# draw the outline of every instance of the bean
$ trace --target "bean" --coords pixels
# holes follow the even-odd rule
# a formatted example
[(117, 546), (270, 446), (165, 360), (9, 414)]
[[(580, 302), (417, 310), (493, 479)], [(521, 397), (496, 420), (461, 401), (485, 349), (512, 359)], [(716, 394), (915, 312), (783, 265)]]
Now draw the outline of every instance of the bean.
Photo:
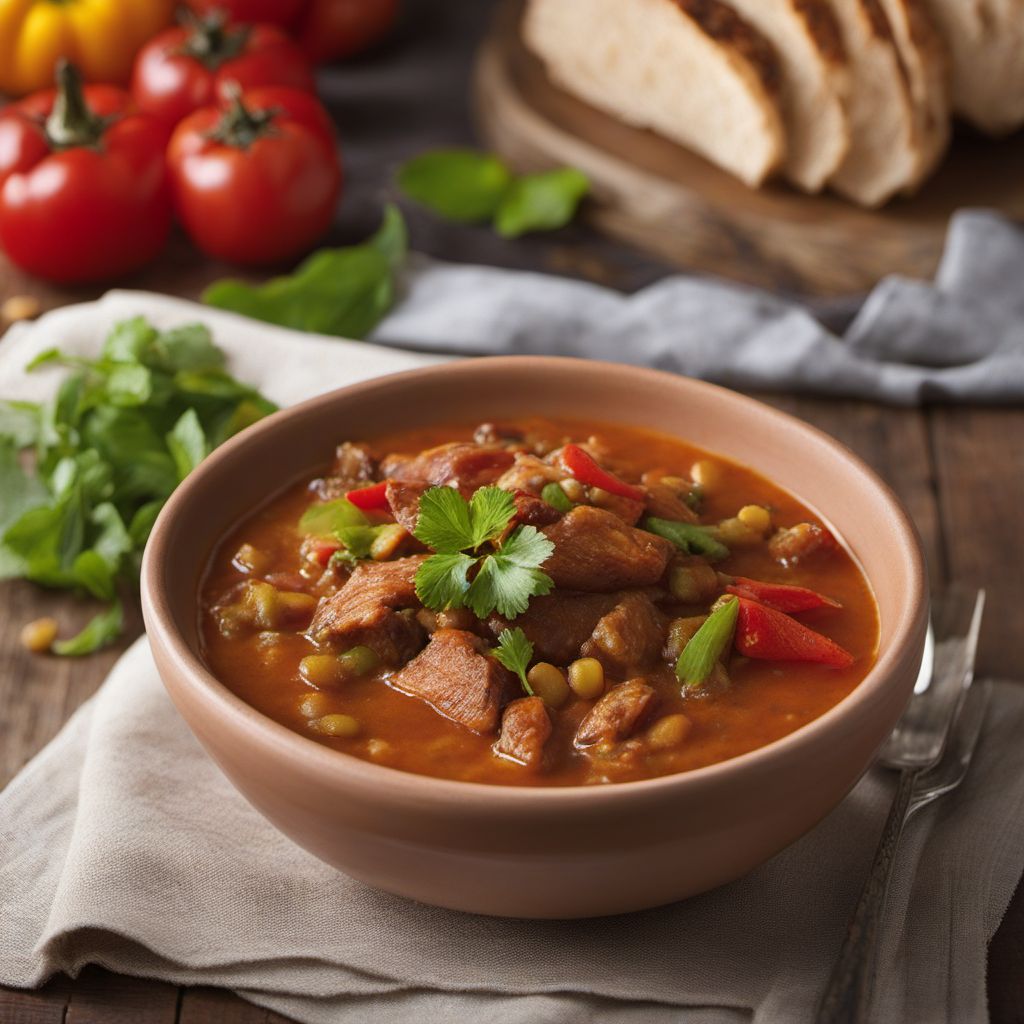
[(718, 526), (718, 536), (722, 543), (730, 547), (752, 546), (761, 542), (763, 538), (762, 534), (752, 529), (736, 516), (722, 521)]
[(595, 700), (603, 694), (605, 687), (604, 669), (600, 661), (594, 658), (580, 658), (570, 664), (568, 671), (569, 685), (573, 692), (582, 699), (589, 700)]
[(653, 724), (647, 732), (648, 745), (654, 750), (666, 750), (681, 745), (687, 737), (693, 727), (689, 718), (683, 714), (679, 713), (663, 717)]
[(346, 674), (357, 676), (365, 675), (377, 668), (380, 663), (379, 657), (371, 648), (364, 646), (356, 646), (342, 653), (338, 658)]
[(701, 562), (693, 564), (679, 564), (672, 567), (669, 578), (669, 588), (674, 597), (687, 604), (700, 604), (714, 595), (719, 589), (718, 575), (710, 565)]
[(58, 632), (58, 624), (53, 618), (44, 617), (29, 622), (23, 626), (20, 635), (20, 640), (23, 647), (34, 653), (44, 653), (50, 650)]
[(317, 692), (312, 692), (304, 695), (300, 700), (298, 706), (299, 712), (305, 717), (309, 719), (317, 719), (324, 715), (327, 711), (328, 705), (328, 699), (325, 694)]
[(569, 698), (569, 687), (563, 674), (556, 666), (545, 662), (540, 662), (532, 667), (527, 674), (527, 680), (534, 693), (542, 699), (546, 705), (556, 709), (562, 707)]
[(299, 664), (300, 675), (310, 684), (319, 688), (328, 688), (343, 683), (350, 674), (346, 667), (337, 656), (328, 654), (316, 654), (303, 657)]
[(327, 735), (344, 738), (352, 738), (358, 735), (360, 731), (359, 722), (350, 715), (334, 713), (322, 716), (316, 723), (316, 728)]

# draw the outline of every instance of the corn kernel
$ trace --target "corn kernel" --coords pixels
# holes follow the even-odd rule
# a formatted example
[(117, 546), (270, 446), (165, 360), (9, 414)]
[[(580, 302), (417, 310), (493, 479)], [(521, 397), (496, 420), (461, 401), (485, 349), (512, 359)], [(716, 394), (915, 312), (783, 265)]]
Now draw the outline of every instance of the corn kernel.
[(718, 526), (718, 539), (728, 547), (736, 547), (751, 546), (760, 542), (763, 538), (761, 534), (753, 530), (737, 517), (733, 517), (722, 521)]
[(58, 632), (58, 624), (53, 618), (43, 617), (27, 623), (21, 630), (20, 639), (22, 646), (34, 653), (44, 653), (50, 650)]
[(545, 662), (540, 662), (532, 667), (527, 674), (527, 680), (534, 693), (542, 699), (546, 705), (556, 709), (562, 707), (569, 698), (569, 687), (564, 675), (556, 666)]
[(768, 509), (758, 505), (747, 505), (740, 509), (736, 517), (746, 526), (752, 530), (763, 535), (771, 529), (771, 517)]

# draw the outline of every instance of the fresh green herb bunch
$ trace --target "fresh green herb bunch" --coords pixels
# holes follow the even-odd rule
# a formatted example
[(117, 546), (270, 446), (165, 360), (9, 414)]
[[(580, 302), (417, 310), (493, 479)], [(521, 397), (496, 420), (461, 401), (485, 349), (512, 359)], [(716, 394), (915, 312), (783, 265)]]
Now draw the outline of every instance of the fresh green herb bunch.
[(551, 592), (553, 581), (540, 568), (554, 550), (554, 543), (532, 526), (510, 528), (517, 512), (512, 494), (497, 487), (489, 486), (478, 489), (467, 502), (458, 491), (448, 487), (432, 487), (421, 496), (415, 536), (435, 552), (418, 570), (415, 582), (418, 596), (425, 606), (435, 610), (468, 607), (481, 619), (495, 611), (507, 618), (513, 618), (525, 611), (531, 598)]
[[(108, 336), (99, 359), (88, 360), (51, 349), (34, 359), (28, 370), (56, 364), (72, 369), (49, 403), (0, 402), (0, 578), (24, 578), (48, 587), (82, 591), (108, 604), (75, 638), (53, 645), (57, 654), (80, 656), (112, 642), (122, 629), (123, 614), (118, 594), (119, 583), (137, 582), (143, 548), (162, 505), (182, 479), (218, 444), (275, 409), (273, 403), (226, 373), (224, 353), (213, 344), (208, 328), (197, 323), (160, 331), (141, 317), (117, 323)], [(34, 447), (35, 474), (24, 469), (20, 451)]]

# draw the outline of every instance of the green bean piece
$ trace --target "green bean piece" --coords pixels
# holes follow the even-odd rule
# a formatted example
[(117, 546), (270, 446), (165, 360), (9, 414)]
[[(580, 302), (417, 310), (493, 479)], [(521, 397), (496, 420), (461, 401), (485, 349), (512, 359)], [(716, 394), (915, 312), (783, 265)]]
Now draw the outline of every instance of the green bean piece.
[(542, 500), (549, 504), (562, 513), (566, 513), (572, 510), (573, 503), (565, 492), (561, 485), (556, 482), (551, 482), (544, 486), (541, 493)]
[(679, 548), (687, 553), (701, 555), (714, 562), (729, 557), (729, 549), (713, 536), (713, 528), (684, 522), (660, 519), (655, 517), (648, 517), (642, 524), (644, 529), (669, 540)]

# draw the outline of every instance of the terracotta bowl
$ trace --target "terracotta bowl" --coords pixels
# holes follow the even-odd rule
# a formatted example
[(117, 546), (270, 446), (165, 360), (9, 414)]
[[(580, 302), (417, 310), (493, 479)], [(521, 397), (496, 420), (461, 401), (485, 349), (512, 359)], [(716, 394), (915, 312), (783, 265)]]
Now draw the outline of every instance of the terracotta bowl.
[[(492, 915), (553, 918), (616, 914), (676, 901), (738, 878), (801, 836), (838, 804), (857, 781), (904, 708), (919, 669), (927, 621), (925, 572), (919, 542), (907, 515), (887, 486), (845, 447), (800, 421), (725, 389), (660, 372), (580, 360), (517, 357), (480, 359), (431, 367), (360, 383), (276, 414), (219, 448), (169, 500), (147, 545), (142, 582), (145, 620), (157, 665), (171, 697), (203, 746), (241, 793), (279, 829), (322, 860), (374, 886), (431, 904)], [(358, 760), (290, 731), (249, 707), (213, 677), (201, 659), (197, 626), (197, 589), (205, 561), (226, 531), (279, 489), (328, 465), (337, 441), (439, 421), (470, 422), (527, 414), (584, 416), (658, 429), (754, 467), (796, 495), (828, 521), (862, 564), (880, 606), (881, 634), (877, 664), (855, 691), (821, 718), (766, 747), (713, 766), (652, 780), (596, 787), (538, 789), (490, 786), (422, 777)]]

